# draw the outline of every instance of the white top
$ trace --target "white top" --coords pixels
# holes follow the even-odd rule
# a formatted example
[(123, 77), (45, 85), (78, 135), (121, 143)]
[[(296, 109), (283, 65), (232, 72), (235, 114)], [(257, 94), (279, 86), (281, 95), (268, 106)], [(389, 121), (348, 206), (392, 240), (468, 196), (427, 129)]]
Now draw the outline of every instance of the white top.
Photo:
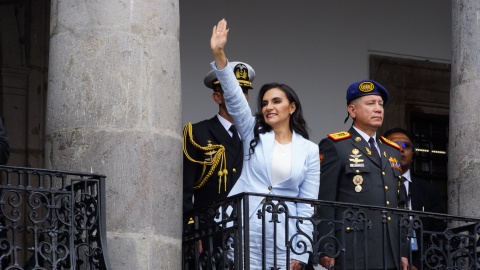
[[(218, 114), (217, 113), (217, 117), (222, 125), (231, 137), (233, 136), (233, 133), (229, 130), (232, 125), (232, 123), (231, 123), (227, 120)], [(241, 141), (241, 137), (240, 134), (237, 128), (237, 132), (240, 139)]]
[[(407, 170), (402, 176), (406, 178), (408, 180), (404, 182), (406, 189), (407, 194), (409, 194), (409, 185), (411, 181), (412, 183), (410, 170)], [(411, 199), (411, 197), (408, 203), (408, 206), (410, 210), (412, 210)]]
[(292, 151), (291, 147), (292, 143), (284, 144), (280, 144), (276, 139), (274, 143), (272, 165), (272, 185), (276, 185), (280, 182), (290, 178), (292, 171)]
[[(364, 132), (354, 126), (353, 127), (365, 141), (369, 144), (369, 139), (370, 139), (369, 135), (368, 135)], [(374, 136), (373, 136), (375, 148), (376, 148), (378, 152), (380, 157), (381, 157), (381, 153), (378, 145), (376, 137), (376, 132)]]

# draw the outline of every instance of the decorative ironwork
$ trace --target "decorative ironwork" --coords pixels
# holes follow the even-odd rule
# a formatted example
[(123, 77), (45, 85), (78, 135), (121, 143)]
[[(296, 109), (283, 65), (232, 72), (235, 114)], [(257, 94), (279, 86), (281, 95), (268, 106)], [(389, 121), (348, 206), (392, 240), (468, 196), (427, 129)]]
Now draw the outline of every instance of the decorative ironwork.
[[(374, 245), (382, 245), (382, 254), (373, 254), (384, 257), (383, 268), (393, 263), (386, 253), (391, 251), (385, 246), (388, 242), (389, 225), (393, 224), (398, 228), (399, 254), (393, 258), (407, 257), (411, 265), (414, 260), (413, 255), (420, 256), (418, 269), (459, 269), (478, 269), (480, 265), (477, 250), (480, 245), (480, 219), (408, 210), (356, 204), (304, 199), (267, 194), (243, 193), (206, 207), (200, 208), (184, 213), (183, 254), (183, 270), (198, 269), (206, 270), (215, 269), (289, 269), (290, 260), (295, 256), (308, 254), (314, 266), (318, 264), (319, 257), (330, 256), (341, 264), (334, 269), (369, 269), (369, 246)], [(442, 232), (424, 230), (421, 218), (431, 218), (445, 220), (451, 227)], [(308, 205), (313, 211), (311, 216), (296, 216), (291, 213), (291, 206), (301, 204)], [(258, 201), (258, 196), (263, 198), (262, 204), (250, 218), (249, 203), (252, 200)], [(324, 218), (321, 209), (335, 209), (335, 218)], [(250, 227), (253, 223), (262, 225), (261, 235), (250, 231)], [(383, 241), (373, 243), (370, 234), (377, 233), (383, 236)], [(465, 223), (465, 226), (453, 228), (453, 220), (456, 224)], [(411, 250), (414, 238), (418, 251)], [(284, 238), (278, 236), (285, 233), (285, 242), (277, 241)], [(295, 232), (291, 233), (291, 224), (295, 224)], [(274, 249), (265, 248), (273, 242)], [(261, 256), (252, 252), (261, 250)], [(187, 224), (189, 220), (194, 220), (194, 224)], [(251, 245), (261, 245), (259, 249)], [(268, 225), (272, 230), (267, 232)], [(320, 225), (325, 229), (319, 230)], [(253, 219), (260, 219), (259, 223)]]
[(5, 166), (0, 166), (0, 263), (1, 269), (10, 270), (58, 270), (62, 269), (103, 270), (110, 269), (106, 244), (105, 215), (105, 188), (104, 184), (105, 176), (101, 175)]

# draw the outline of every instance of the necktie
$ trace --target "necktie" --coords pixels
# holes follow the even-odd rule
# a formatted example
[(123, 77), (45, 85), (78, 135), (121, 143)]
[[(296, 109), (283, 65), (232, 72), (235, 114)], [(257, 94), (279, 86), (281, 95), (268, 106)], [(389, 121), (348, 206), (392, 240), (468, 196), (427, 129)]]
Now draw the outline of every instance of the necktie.
[(409, 209), (408, 208), (409, 198), (405, 184), (405, 181), (409, 181), (404, 177), (402, 176), (401, 180), (399, 183), (398, 203), (399, 208)]
[(236, 125), (231, 125), (229, 129), (232, 133), (232, 139), (233, 139), (235, 146), (236, 144), (237, 150), (240, 146), (240, 139), (238, 135), (238, 132), (235, 126)]
[(377, 148), (375, 146), (373, 137), (370, 137), (369, 141), (368, 141), (370, 146), (371, 152), (373, 157), (381, 167), (381, 161)]

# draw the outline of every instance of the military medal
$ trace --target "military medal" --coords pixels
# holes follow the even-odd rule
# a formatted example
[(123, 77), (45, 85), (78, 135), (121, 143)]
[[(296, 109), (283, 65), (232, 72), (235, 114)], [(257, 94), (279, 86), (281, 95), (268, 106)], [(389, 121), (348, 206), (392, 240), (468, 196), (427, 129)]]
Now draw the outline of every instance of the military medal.
[[(362, 156), (357, 154), (359, 154), (359, 150), (355, 148), (352, 151), (353, 155), (349, 155), (354, 158), (350, 158), (349, 161), (356, 163), (354, 164), (350, 164), (350, 167), (364, 167), (364, 163), (363, 165), (364, 160), (362, 159), (360, 159), (358, 158)], [(362, 164), (357, 164), (360, 163)]]
[(368, 150), (368, 147), (365, 147), (366, 150), (368, 155), (371, 156), (371, 152), (369, 148)]
[(353, 183), (356, 185), (355, 190), (358, 194), (359, 191), (360, 193), (362, 189), (361, 185), (363, 182), (363, 177), (360, 175), (355, 175), (353, 179)]
[[(210, 150), (210, 151), (205, 152), (205, 156), (206, 155), (210, 157), (206, 157), (205, 160), (206, 161), (210, 162), (213, 161), (213, 155), (218, 151), (214, 150)], [(209, 139), (207, 142), (207, 147), (211, 147), (212, 145), (211, 141)]]

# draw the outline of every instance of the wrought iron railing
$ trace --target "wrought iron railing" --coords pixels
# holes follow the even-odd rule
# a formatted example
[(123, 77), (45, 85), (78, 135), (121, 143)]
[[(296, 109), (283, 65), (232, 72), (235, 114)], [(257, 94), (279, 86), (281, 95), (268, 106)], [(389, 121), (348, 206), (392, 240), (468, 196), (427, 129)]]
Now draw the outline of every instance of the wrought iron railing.
[[(336, 259), (336, 270), (345, 269), (382, 269), (397, 268), (401, 263), (401, 257), (406, 257), (410, 265), (422, 269), (478, 269), (480, 264), (477, 252), (480, 241), (480, 219), (400, 209), (357, 204), (303, 199), (290, 197), (251, 193), (242, 193), (206, 207), (200, 208), (184, 213), (183, 252), (183, 269), (288, 269), (292, 258), (297, 255), (308, 254), (315, 267), (320, 257), (328, 256)], [(311, 207), (313, 214), (309, 216), (294, 216), (286, 205), (303, 204)], [(259, 197), (264, 198), (256, 213), (249, 218), (249, 203)], [(254, 219), (261, 219), (261, 233), (252, 236), (254, 229), (250, 228)], [(422, 224), (433, 221), (441, 230), (424, 229)], [(296, 228), (294, 233), (287, 228), (293, 219)], [(313, 231), (307, 233), (300, 224), (308, 224)], [(380, 258), (382, 266), (373, 265), (376, 257)], [(251, 254), (255, 248), (261, 251), (261, 256)], [(250, 266), (256, 260), (260, 260), (260, 267)], [(267, 243), (273, 241), (275, 248), (270, 250)], [(283, 254), (277, 252), (283, 249), (290, 251)], [(286, 237), (278, 237), (278, 233), (284, 233)], [(265, 231), (274, 231), (273, 237)], [(397, 233), (392, 238), (391, 232)], [(333, 211), (334, 215), (326, 215)]]
[(1, 269), (10, 270), (24, 270), (77, 269), (88, 270), (99, 269), (106, 270), (110, 269), (106, 241), (105, 218), (105, 176), (96, 174), (79, 173), (40, 169), (0, 166), (0, 261)]

